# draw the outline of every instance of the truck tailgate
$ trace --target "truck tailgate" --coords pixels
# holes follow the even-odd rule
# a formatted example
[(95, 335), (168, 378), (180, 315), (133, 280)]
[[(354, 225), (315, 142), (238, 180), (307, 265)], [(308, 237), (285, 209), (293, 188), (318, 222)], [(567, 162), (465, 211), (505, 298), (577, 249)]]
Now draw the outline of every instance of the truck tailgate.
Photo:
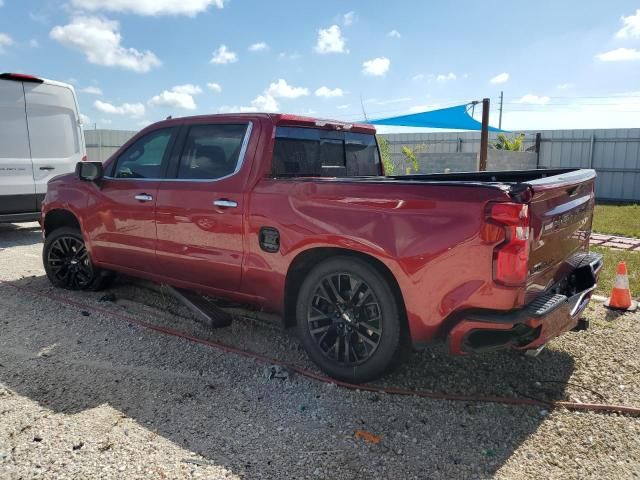
[(578, 251), (587, 249), (591, 229), (595, 195), (594, 192), (595, 170), (578, 170), (528, 182), (533, 192), (533, 196), (529, 203), (531, 232), (531, 247), (529, 259), (529, 267), (528, 294), (535, 294), (545, 290), (561, 279), (571, 267), (565, 261)]

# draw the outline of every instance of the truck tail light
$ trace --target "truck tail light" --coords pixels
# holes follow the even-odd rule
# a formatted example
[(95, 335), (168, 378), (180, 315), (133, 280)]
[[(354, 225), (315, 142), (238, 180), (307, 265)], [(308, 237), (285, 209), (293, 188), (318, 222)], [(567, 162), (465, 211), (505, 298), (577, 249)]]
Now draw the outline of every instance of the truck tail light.
[(526, 281), (528, 274), (529, 253), (530, 249), (529, 232), (529, 214), (527, 205), (516, 203), (490, 203), (487, 213), (487, 220), (493, 228), (497, 227), (502, 230), (500, 237), (504, 240), (495, 247), (493, 257), (493, 270), (494, 280), (498, 283), (509, 286), (523, 285)]

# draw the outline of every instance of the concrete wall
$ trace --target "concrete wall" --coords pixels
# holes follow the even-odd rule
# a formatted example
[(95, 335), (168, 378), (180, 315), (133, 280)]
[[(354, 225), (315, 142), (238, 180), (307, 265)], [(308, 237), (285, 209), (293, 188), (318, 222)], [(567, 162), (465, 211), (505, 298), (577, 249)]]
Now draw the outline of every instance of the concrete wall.
[(105, 130), (99, 129), (97, 130), (85, 130), (84, 133), (87, 152), (88, 160), (104, 162), (119, 148), (138, 132), (133, 131), (117, 130)]
[[(479, 154), (474, 152), (438, 153), (425, 152), (416, 154), (419, 168), (418, 172), (423, 174), (451, 172), (470, 172), (477, 171), (479, 167)], [(487, 170), (502, 171), (536, 169), (537, 155), (533, 152), (513, 152), (494, 150), (488, 151)], [(412, 162), (407, 160), (403, 154), (392, 154), (392, 159), (396, 166), (395, 174), (405, 174), (408, 167), (412, 167)]]
[(488, 150), (487, 166), (487, 170), (500, 171), (536, 169), (537, 155), (535, 152), (514, 152), (499, 150)]

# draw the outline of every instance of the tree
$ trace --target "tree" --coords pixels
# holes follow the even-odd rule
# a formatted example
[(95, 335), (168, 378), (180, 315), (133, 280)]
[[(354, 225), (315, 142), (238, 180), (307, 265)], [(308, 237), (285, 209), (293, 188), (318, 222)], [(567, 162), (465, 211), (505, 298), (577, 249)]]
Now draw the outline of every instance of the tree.
[(523, 151), (525, 134), (521, 133), (515, 137), (509, 138), (503, 134), (497, 134), (498, 141), (492, 144), (492, 148), (499, 150), (514, 151)]

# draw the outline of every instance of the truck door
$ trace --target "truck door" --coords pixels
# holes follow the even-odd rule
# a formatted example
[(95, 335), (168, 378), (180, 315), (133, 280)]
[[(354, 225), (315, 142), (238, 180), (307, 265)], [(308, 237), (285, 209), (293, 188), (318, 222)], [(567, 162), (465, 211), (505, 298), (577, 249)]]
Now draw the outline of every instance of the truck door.
[(169, 277), (222, 290), (236, 290), (240, 285), (243, 256), (243, 214), (246, 208), (244, 191), (250, 165), (243, 165), (253, 124), (245, 120), (234, 123), (227, 120), (223, 123), (198, 123), (183, 127), (183, 140), (172, 159), (171, 178), (160, 183), (156, 207), (156, 216), (158, 240), (157, 249), (158, 264), (162, 267), (162, 274)]
[(0, 215), (22, 214), (36, 212), (38, 208), (35, 195), (34, 178), (29, 143), (23, 85), (20, 81), (0, 79)]
[(38, 209), (40, 208), (39, 201), (46, 195), (47, 183), (52, 177), (74, 171), (76, 163), (81, 160), (84, 155), (82, 133), (77, 113), (77, 107), (73, 91), (68, 87), (45, 83), (24, 83), (27, 118), (35, 184), (35, 189), (38, 199)]
[(156, 260), (156, 234), (155, 213), (158, 186), (165, 176), (169, 157), (177, 127), (166, 127), (151, 131), (134, 140), (122, 153), (109, 164), (105, 176), (88, 201), (83, 228), (89, 240), (93, 257), (98, 263), (109, 264), (143, 272), (153, 273), (159, 270)]

